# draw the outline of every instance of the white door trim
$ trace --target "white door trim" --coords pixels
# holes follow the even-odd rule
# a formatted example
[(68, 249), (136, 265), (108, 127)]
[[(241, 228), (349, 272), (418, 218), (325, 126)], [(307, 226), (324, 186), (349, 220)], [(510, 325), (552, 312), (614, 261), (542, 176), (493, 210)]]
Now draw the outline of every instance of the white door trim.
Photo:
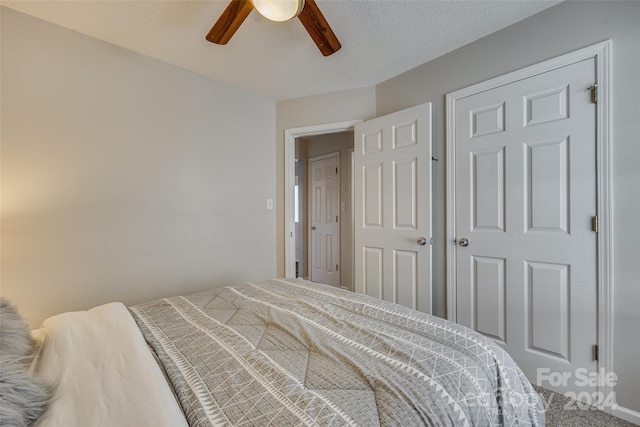
[(350, 238), (351, 242), (350, 261), (352, 266), (351, 273), (351, 291), (355, 291), (355, 213), (355, 196), (355, 147), (350, 149), (349, 150), (351, 175), (350, 176), (350, 190), (351, 198), (350, 203), (351, 219), (350, 217), (351, 225), (351, 234)]
[(285, 276), (290, 278), (295, 277), (295, 243), (296, 235), (294, 211), (295, 213), (294, 198), (295, 176), (295, 142), (297, 138), (336, 133), (348, 131), (353, 131), (355, 125), (362, 122), (362, 119), (293, 128), (284, 129), (284, 174), (284, 200), (285, 198), (284, 217), (285, 224), (284, 231), (284, 236)]
[[(599, 372), (614, 372), (612, 352), (613, 351), (612, 258), (613, 239), (611, 215), (612, 202), (611, 157), (612, 131), (611, 125), (612, 103), (612, 74), (611, 70), (612, 41), (608, 40), (585, 48), (459, 90), (446, 95), (446, 143), (447, 169), (446, 186), (447, 208), (447, 318), (456, 321), (456, 240), (455, 147), (455, 112), (457, 100), (491, 89), (591, 58), (595, 58), (598, 95), (596, 125), (597, 167), (597, 212), (599, 225), (597, 246), (598, 250), (598, 320)], [(598, 389), (605, 397), (614, 391), (612, 386), (606, 385)], [(606, 407), (601, 409), (622, 417), (621, 409)]]

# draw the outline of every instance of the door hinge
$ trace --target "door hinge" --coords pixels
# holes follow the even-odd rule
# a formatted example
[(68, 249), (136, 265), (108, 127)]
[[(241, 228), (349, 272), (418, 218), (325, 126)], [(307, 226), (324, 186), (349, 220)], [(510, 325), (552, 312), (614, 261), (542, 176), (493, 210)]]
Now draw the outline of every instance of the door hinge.
[(598, 103), (598, 85), (599, 84), (595, 83), (586, 90), (589, 90), (591, 93), (591, 102), (594, 103)]
[(339, 222), (338, 217), (337, 215), (336, 218), (336, 223)]
[(598, 217), (597, 215), (592, 217), (591, 224), (592, 231), (597, 233), (598, 231)]
[(336, 264), (336, 271), (338, 271), (338, 264)]
[(593, 345), (592, 348), (592, 358), (594, 361), (598, 361), (599, 359), (599, 352), (598, 345)]
[(336, 167), (336, 174), (338, 174), (338, 167)]

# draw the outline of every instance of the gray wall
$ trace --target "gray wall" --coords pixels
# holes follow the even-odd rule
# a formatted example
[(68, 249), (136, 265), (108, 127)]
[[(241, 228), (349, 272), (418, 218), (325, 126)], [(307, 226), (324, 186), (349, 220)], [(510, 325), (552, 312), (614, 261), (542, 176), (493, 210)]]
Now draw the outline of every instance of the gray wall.
[(619, 404), (640, 412), (640, 260), (640, 229), (638, 222), (640, 215), (640, 167), (640, 23), (640, 2), (602, 2), (570, 1), (551, 8), (525, 20), (378, 85), (376, 89), (377, 115), (382, 115), (428, 101), (433, 101), (434, 155), (442, 160), (434, 165), (433, 189), (434, 223), (434, 286), (435, 313), (442, 316), (446, 314), (445, 270), (446, 266), (445, 223), (445, 94), (450, 92), (607, 39), (613, 41), (613, 222), (615, 332), (614, 339), (614, 371), (620, 376), (617, 389)]
[(32, 327), (37, 327), (44, 318), (64, 311), (83, 309), (114, 300), (130, 304), (162, 296), (189, 293), (224, 284), (275, 277), (275, 210), (266, 210), (266, 198), (275, 199), (275, 103), (234, 89), (197, 75), (1, 7), (1, 121), (2, 248), (1, 293), (15, 302)]

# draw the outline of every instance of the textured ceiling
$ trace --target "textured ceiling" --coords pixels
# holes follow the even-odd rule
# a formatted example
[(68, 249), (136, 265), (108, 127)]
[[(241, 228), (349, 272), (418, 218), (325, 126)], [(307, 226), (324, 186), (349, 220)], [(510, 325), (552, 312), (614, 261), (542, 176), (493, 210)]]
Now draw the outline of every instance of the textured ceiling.
[(323, 57), (298, 20), (276, 23), (268, 21), (253, 11), (228, 44), (221, 46), (207, 42), (204, 37), (227, 5), (228, 0), (198, 1), (184, 0), (162, 1), (132, 1), (120, 0), (98, 1), (23, 1), (1, 1), (5, 6), (116, 45), (206, 76), (264, 97), (278, 100), (359, 87), (374, 85), (554, 5), (559, 1), (519, 0), (432, 1), (428, 0), (317, 0), (318, 5), (343, 45), (341, 50), (329, 57)]

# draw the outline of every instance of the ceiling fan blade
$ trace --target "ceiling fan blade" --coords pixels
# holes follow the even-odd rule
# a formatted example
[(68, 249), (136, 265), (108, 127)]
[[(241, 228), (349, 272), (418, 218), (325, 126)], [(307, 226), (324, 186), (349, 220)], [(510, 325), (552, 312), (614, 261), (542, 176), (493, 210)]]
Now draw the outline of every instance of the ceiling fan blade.
[(324, 56), (328, 56), (338, 51), (342, 47), (339, 41), (321, 12), (314, 0), (305, 0), (305, 4), (302, 11), (298, 16), (303, 25)]
[(253, 9), (253, 5), (250, 0), (232, 0), (206, 36), (207, 40), (213, 43), (224, 45), (228, 42)]

